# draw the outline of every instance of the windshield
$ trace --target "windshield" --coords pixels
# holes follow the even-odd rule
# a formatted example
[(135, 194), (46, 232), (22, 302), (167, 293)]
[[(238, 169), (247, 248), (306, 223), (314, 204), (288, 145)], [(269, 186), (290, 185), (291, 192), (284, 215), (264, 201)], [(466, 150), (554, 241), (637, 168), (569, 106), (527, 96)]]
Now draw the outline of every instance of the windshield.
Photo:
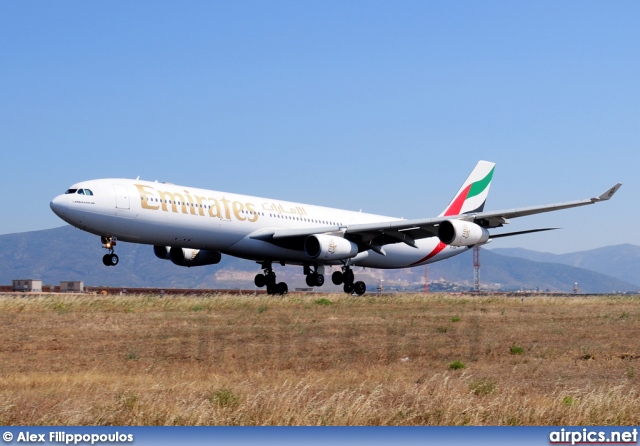
[(67, 194), (73, 194), (90, 195), (94, 195), (92, 191), (89, 189), (69, 189), (64, 193)]

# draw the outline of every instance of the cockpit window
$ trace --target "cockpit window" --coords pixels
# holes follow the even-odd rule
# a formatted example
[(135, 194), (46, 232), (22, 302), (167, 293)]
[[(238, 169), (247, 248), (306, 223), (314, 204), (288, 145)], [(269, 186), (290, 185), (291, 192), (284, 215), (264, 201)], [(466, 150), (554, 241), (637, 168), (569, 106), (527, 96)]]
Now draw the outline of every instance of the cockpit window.
[(73, 194), (88, 195), (92, 196), (94, 195), (92, 191), (89, 189), (69, 189), (64, 193), (67, 194)]

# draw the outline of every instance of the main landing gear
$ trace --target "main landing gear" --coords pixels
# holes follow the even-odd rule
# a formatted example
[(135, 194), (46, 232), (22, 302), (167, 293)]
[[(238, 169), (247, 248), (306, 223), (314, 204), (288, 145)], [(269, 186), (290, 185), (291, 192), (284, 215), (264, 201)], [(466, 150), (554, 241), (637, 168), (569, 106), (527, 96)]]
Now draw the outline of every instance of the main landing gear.
[(324, 270), (323, 266), (317, 267), (319, 266), (313, 266), (313, 271), (309, 265), (304, 265), (304, 273), (306, 276), (306, 282), (307, 286), (312, 287), (319, 287), (323, 285), (325, 281), (324, 274), (323, 276)]
[(359, 296), (363, 295), (366, 291), (366, 284), (362, 281), (358, 281), (354, 282), (355, 278), (352, 269), (348, 266), (344, 266), (342, 271), (335, 271), (332, 275), (332, 281), (335, 285), (339, 285), (344, 284), (343, 289), (345, 293), (350, 294), (355, 293)]
[(254, 281), (255, 286), (261, 288), (266, 286), (267, 290), (267, 294), (272, 295), (276, 294), (283, 295), (288, 293), (288, 285), (284, 282), (276, 283), (276, 276), (272, 268), (271, 262), (267, 262), (262, 264), (264, 272), (256, 275)]
[(104, 255), (102, 260), (105, 266), (114, 266), (118, 264), (119, 260), (118, 256), (114, 252), (114, 247), (117, 241), (115, 237), (110, 237), (102, 236), (101, 241), (103, 245), (103, 248), (108, 249), (109, 253)]
[[(288, 293), (288, 287), (286, 283), (282, 282), (277, 283), (276, 276), (273, 271), (271, 262), (264, 262), (261, 265), (265, 273), (260, 273), (255, 276), (254, 283), (257, 288), (267, 287), (267, 294), (272, 295), (276, 294), (283, 295)], [(336, 285), (343, 285), (344, 292), (348, 294), (356, 294), (360, 296), (366, 293), (366, 284), (362, 281), (355, 281), (353, 270), (349, 265), (342, 267), (342, 271), (335, 271), (332, 275), (332, 282)], [(304, 265), (304, 273), (306, 276), (306, 282), (309, 287), (318, 287), (324, 285), (324, 269), (323, 265), (317, 266)]]

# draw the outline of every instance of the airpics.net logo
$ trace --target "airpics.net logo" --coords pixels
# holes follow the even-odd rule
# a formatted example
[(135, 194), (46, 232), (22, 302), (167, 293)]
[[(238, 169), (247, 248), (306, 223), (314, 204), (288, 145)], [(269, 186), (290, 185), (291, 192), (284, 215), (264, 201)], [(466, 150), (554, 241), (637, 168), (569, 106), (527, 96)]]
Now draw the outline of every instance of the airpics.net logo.
[(563, 428), (559, 431), (554, 431), (549, 434), (549, 444), (568, 444), (572, 445), (585, 444), (637, 444), (637, 439), (638, 433), (636, 428), (626, 431), (609, 431), (611, 432), (591, 430), (584, 428), (580, 430), (567, 430)]

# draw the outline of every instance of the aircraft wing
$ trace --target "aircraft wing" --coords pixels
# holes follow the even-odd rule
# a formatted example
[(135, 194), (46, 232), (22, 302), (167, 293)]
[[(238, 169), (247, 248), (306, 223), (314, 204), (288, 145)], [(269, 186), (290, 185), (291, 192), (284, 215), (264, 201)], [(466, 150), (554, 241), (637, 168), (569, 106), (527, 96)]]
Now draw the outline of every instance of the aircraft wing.
[(548, 212), (587, 205), (593, 204), (602, 201), (607, 201), (613, 196), (620, 187), (622, 183), (618, 183), (597, 197), (586, 199), (540, 206), (536, 206), (498, 211), (484, 212), (474, 214), (474, 222), (486, 228), (490, 228), (499, 227), (508, 222), (508, 219)]
[[(324, 226), (313, 228), (260, 230), (249, 237), (277, 243), (289, 239), (304, 238), (310, 235), (320, 234), (341, 233), (347, 238), (355, 239), (359, 242), (367, 244), (375, 239), (375, 244), (380, 246), (392, 243), (404, 242), (412, 246), (416, 245), (413, 240), (423, 238), (437, 236), (437, 225), (451, 217), (439, 217), (435, 218), (387, 221), (378, 223), (362, 224), (354, 224), (346, 226)], [(458, 218), (473, 221), (473, 216), (463, 215)]]
[[(345, 226), (322, 226), (314, 228), (286, 229), (267, 229), (258, 231), (248, 237), (291, 246), (301, 246), (300, 242), (307, 236), (320, 234), (341, 233), (347, 238), (376, 250), (387, 244), (402, 242), (415, 247), (415, 240), (425, 238), (437, 236), (439, 224), (446, 220), (457, 219), (473, 222), (486, 228), (496, 228), (508, 223), (508, 218), (513, 218), (592, 204), (610, 199), (620, 187), (620, 182), (597, 197), (586, 199), (546, 205), (487, 212), (473, 213), (432, 218), (388, 221), (378, 223), (356, 224)], [(546, 228), (507, 234), (514, 235), (553, 229)], [(496, 235), (495, 238), (508, 235)]]

